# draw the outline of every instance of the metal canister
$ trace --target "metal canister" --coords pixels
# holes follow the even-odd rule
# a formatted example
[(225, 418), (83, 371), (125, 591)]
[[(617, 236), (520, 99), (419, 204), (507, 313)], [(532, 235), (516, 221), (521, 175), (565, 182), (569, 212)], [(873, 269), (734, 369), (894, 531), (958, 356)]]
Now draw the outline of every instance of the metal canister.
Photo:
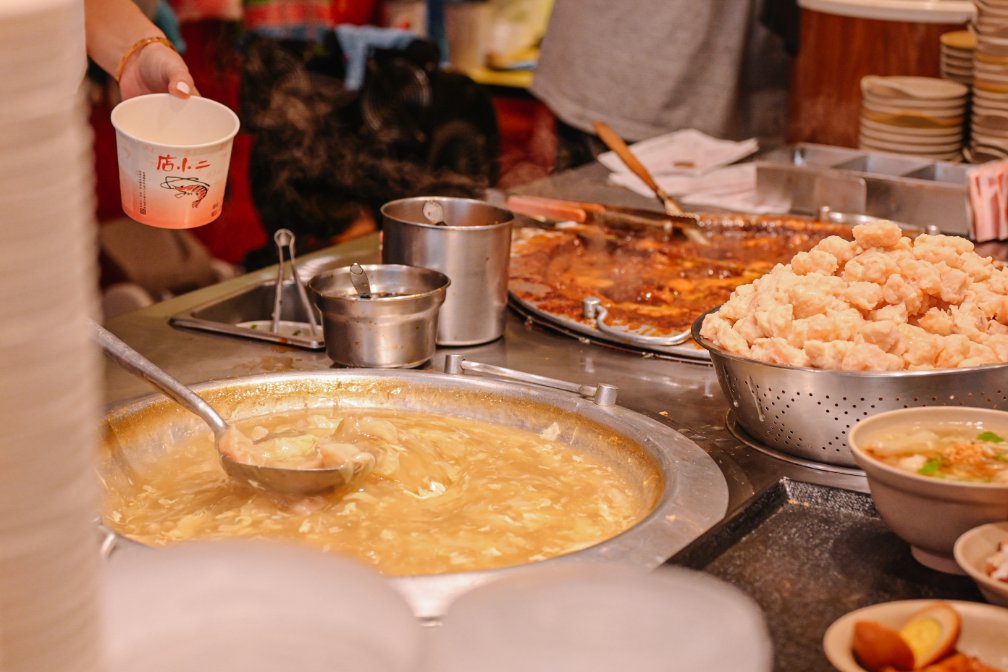
[[(446, 197), (416, 197), (387, 202), (381, 209), (383, 217), (382, 262), (432, 268), (445, 274), (452, 280), (438, 320), (437, 344), (451, 346), (472, 345), (495, 340), (503, 334), (507, 299), (508, 266), (513, 215), (509, 211), (478, 200)], [(435, 202), (441, 208), (435, 208), (443, 217), (442, 221), (431, 221), (424, 213), (424, 206)]]
[(434, 270), (400, 265), (363, 265), (363, 270), (367, 274), (372, 292), (369, 298), (359, 296), (353, 284), (349, 267), (335, 269), (316, 276), (308, 283), (308, 292), (321, 313), (327, 354), (335, 363), (347, 366), (384, 368), (420, 366), (434, 355), (438, 313), (450, 282), (447, 276)]

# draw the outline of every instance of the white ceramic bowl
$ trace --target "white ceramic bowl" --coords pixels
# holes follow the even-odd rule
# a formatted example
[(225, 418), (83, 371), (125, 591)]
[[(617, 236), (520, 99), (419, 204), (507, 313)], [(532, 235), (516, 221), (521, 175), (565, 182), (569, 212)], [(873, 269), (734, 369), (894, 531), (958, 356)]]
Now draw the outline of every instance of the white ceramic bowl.
[[(875, 121), (862, 115), (860, 122), (863, 127), (886, 132), (895, 132), (922, 138), (948, 138), (957, 139), (962, 137), (963, 133), (962, 127), (930, 128), (917, 128), (886, 123)], [(1008, 101), (1008, 96), (1006, 96), (1006, 101)]]
[[(826, 631), (823, 641), (823, 649), (828, 660), (839, 672), (867, 672), (857, 662), (851, 649), (854, 625), (857, 621), (869, 620), (897, 629), (907, 622), (911, 616), (937, 600), (909, 600), (876, 604), (853, 611), (837, 619)], [(945, 601), (958, 611), (962, 619), (962, 630), (957, 643), (957, 650), (976, 657), (988, 665), (1003, 669), (1008, 665), (1008, 638), (1004, 634), (1008, 629), (1008, 609), (974, 602), (956, 601)]]
[(976, 583), (980, 591), (987, 600), (994, 604), (1008, 607), (1008, 582), (996, 580), (987, 575), (985, 571), (986, 559), (996, 552), (999, 542), (1008, 540), (1008, 521), (984, 524), (968, 531), (959, 537), (954, 546), (954, 556), (957, 563)]
[(962, 133), (946, 137), (922, 136), (915, 136), (905, 133), (881, 131), (863, 125), (860, 129), (860, 137), (878, 141), (892, 143), (923, 149), (927, 151), (941, 151), (941, 147), (950, 145), (953, 147), (947, 151), (951, 151), (961, 146), (962, 142)]
[(862, 130), (859, 138), (862, 146), (885, 151), (912, 153), (921, 153), (938, 154), (956, 151), (962, 147), (961, 139), (936, 144), (919, 142), (912, 140), (898, 140), (894, 141), (878, 137), (870, 131)]
[(920, 563), (937, 570), (952, 573), (962, 573), (953, 557), (953, 547), (959, 536), (971, 528), (987, 523), (1008, 519), (1008, 484), (977, 483), (943, 480), (906, 471), (887, 465), (866, 454), (863, 449), (876, 436), (902, 430), (939, 424), (974, 424), (980, 427), (1008, 432), (1008, 412), (989, 409), (966, 407), (932, 407), (903, 408), (877, 414), (860, 421), (850, 431), (848, 440), (854, 460), (866, 473), (870, 490), (876, 507), (883, 520), (897, 536), (910, 544), (913, 555)]
[(955, 99), (967, 96), (969, 91), (965, 86), (939, 78), (910, 76), (888, 76), (866, 75), (860, 81), (861, 92), (882, 97), (910, 97), (923, 100), (942, 100)]

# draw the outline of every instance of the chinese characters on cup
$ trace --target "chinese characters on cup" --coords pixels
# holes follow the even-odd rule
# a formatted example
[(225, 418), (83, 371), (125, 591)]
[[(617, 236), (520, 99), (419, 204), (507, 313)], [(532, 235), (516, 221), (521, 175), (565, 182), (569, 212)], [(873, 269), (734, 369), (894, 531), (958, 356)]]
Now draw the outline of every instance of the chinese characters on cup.
[[(157, 156), (157, 172), (166, 174), (160, 186), (165, 189), (173, 190), (175, 198), (180, 199), (191, 197), (191, 208), (199, 208), (208, 194), (210, 184), (200, 180), (198, 176), (188, 176), (184, 173), (189, 169), (195, 171), (204, 170), (210, 167), (210, 162), (204, 159), (197, 162), (192, 162), (186, 157), (178, 157), (168, 154)], [(220, 210), (220, 203), (213, 205), (211, 215), (215, 219)]]

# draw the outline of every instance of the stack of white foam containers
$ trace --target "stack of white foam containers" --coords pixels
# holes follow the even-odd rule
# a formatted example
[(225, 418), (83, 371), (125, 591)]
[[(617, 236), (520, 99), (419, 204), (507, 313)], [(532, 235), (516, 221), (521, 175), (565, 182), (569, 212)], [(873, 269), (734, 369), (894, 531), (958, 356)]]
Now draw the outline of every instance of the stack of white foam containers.
[(83, 12), (80, 0), (4, 0), (0, 7), (0, 245), (3, 273), (0, 289), (0, 555), (0, 671), (9, 672), (97, 671), (101, 669), (100, 568), (94, 523), (97, 488), (93, 465), (101, 400), (97, 355), (89, 340), (88, 321), (96, 306), (91, 139), (80, 90), (85, 68)]

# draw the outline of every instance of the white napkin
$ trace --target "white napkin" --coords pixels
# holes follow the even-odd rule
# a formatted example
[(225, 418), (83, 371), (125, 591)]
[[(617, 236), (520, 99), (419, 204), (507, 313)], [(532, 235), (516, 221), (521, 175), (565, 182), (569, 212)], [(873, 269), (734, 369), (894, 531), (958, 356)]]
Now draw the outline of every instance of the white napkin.
[[(648, 169), (660, 187), (685, 204), (715, 207), (738, 211), (761, 213), (787, 210), (787, 203), (770, 203), (758, 198), (756, 190), (756, 171), (752, 164), (729, 165), (754, 153), (759, 148), (755, 138), (737, 142), (714, 138), (694, 129), (686, 129), (638, 142), (631, 146), (633, 153)], [(597, 159), (610, 170), (609, 181), (645, 196), (654, 196), (650, 188), (631, 171), (614, 152), (605, 152)]]
[[(754, 153), (759, 147), (755, 138), (737, 142), (714, 138), (694, 129), (685, 129), (638, 142), (630, 146), (634, 154), (656, 179), (668, 175), (701, 175), (712, 169), (733, 163)], [(617, 155), (610, 151), (600, 155), (597, 160), (614, 173), (632, 174)]]
[[(666, 192), (677, 196), (681, 204), (716, 207), (739, 212), (766, 213), (788, 211), (788, 202), (773, 202), (759, 197), (756, 188), (756, 165), (751, 163), (746, 163), (713, 170), (701, 176), (683, 175), (667, 175), (654, 178)], [(614, 172), (609, 175), (609, 182), (632, 190), (644, 196), (653, 197), (653, 193), (643, 181), (631, 173)]]

